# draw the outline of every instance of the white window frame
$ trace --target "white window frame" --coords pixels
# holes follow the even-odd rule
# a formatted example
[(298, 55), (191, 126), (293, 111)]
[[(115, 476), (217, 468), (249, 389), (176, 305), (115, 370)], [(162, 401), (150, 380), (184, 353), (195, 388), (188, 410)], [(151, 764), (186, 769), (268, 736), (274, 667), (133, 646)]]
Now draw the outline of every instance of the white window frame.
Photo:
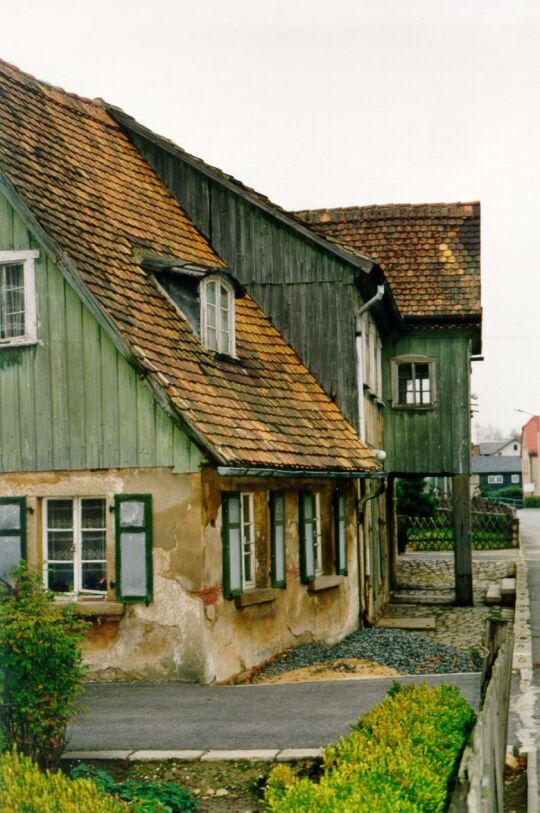
[(82, 497), (57, 495), (44, 499), (42, 516), (43, 536), (43, 579), (45, 586), (49, 588), (49, 562), (56, 563), (61, 560), (49, 560), (48, 547), (48, 533), (50, 529), (48, 522), (48, 503), (60, 500), (71, 501), (73, 508), (73, 528), (68, 530), (73, 530), (74, 548), (73, 564), (74, 568), (74, 587), (73, 592), (66, 592), (57, 595), (69, 597), (75, 597), (79, 595), (88, 595), (103, 596), (107, 595), (107, 590), (91, 590), (82, 588), (82, 567), (83, 561), (81, 556), (82, 542), (81, 524), (82, 510), (82, 501), (87, 500), (103, 500), (105, 504), (105, 551), (106, 555), (104, 560), (92, 560), (101, 563), (105, 562), (105, 571), (108, 584), (108, 570), (109, 564), (107, 555), (109, 546), (108, 547), (109, 530), (107, 520), (107, 512), (108, 498), (102, 495), (86, 495)]
[[(257, 566), (256, 557), (255, 534), (254, 497), (254, 492), (240, 492), (240, 520), (241, 546), (241, 576), (243, 589), (253, 589), (256, 585), (256, 574)], [(249, 518), (246, 520), (244, 508), (244, 500), (247, 500), (249, 504)], [(246, 559), (248, 556), (251, 563), (251, 573), (246, 575)]]
[[(230, 282), (220, 275), (213, 274), (206, 277), (200, 282), (200, 318), (201, 340), (204, 346), (209, 350), (235, 357), (236, 353), (235, 330), (235, 296), (233, 287)], [(207, 288), (210, 283), (216, 283), (216, 348), (209, 347), (207, 317), (208, 311)], [(222, 311), (220, 305), (220, 286), (226, 291), (228, 304), (227, 324), (228, 336), (227, 348), (222, 346)]]
[(487, 480), (488, 484), (493, 485), (497, 484), (498, 485), (502, 484), (504, 482), (504, 478), (503, 475), (497, 474), (492, 474), (488, 475)]
[(520, 480), (520, 475), (518, 474), (512, 474), (511, 477), (511, 483), (514, 484), (519, 484)]
[(24, 319), (25, 333), (21, 336), (0, 339), (0, 347), (7, 347), (35, 344), (37, 340), (37, 311), (34, 261), (39, 258), (39, 250), (19, 250), (17, 251), (0, 251), (0, 266), (19, 264), (23, 264), (24, 294)]
[[(436, 359), (430, 356), (418, 355), (404, 355), (391, 358), (392, 408), (402, 410), (427, 410), (436, 408), (438, 404), (437, 395), (436, 364)], [(415, 367), (418, 365), (427, 365), (430, 385), (430, 401), (426, 403), (415, 402), (410, 404), (400, 403), (399, 398), (399, 367), (402, 365), (411, 365)], [(416, 400), (416, 391), (413, 387), (413, 395)]]

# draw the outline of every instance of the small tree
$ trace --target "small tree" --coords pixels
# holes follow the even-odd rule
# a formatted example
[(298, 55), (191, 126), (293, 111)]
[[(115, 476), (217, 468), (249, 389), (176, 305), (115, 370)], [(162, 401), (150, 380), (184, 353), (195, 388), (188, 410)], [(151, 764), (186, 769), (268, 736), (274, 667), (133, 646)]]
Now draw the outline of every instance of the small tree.
[(7, 744), (33, 759), (41, 769), (56, 770), (66, 743), (66, 730), (75, 697), (80, 693), (84, 668), (82, 664), (81, 646), (88, 623), (75, 617), (71, 609), (54, 603), (38, 577), (24, 563), (14, 573), (11, 583), (4, 582), (7, 591), (0, 601), (0, 650), (2, 709), (2, 723)]
[(410, 516), (433, 516), (437, 505), (437, 500), (435, 495), (432, 490), (428, 487), (424, 479), (420, 477), (407, 477), (398, 479), (396, 487), (397, 505), (398, 514)]

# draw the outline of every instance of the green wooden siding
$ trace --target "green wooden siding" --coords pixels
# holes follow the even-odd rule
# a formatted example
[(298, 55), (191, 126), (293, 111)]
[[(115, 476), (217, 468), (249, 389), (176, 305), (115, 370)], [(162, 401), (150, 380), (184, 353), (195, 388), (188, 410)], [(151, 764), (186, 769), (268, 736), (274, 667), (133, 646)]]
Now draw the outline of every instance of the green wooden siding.
[(271, 318), (278, 329), (296, 351), (329, 395), (336, 398), (343, 414), (358, 429), (358, 406), (355, 343), (355, 315), (359, 304), (353, 266), (313, 243), (246, 200), (208, 178), (185, 162), (161, 149), (139, 134), (130, 133), (133, 142), (238, 279)]
[[(468, 474), (470, 466), (470, 371), (471, 339), (464, 331), (433, 330), (429, 331), (411, 331), (406, 335), (385, 342), (383, 349), (383, 383), (385, 404), (384, 425), (384, 447), (387, 452), (386, 471), (398, 473), (439, 474)], [(401, 410), (392, 408), (390, 357), (415, 354), (433, 357), (436, 361), (437, 407), (426, 410)]]
[[(38, 345), (16, 348), (0, 347), (0, 472), (94, 469), (148, 466), (170, 466), (179, 472), (198, 471), (201, 458), (199, 450), (159, 407), (149, 389), (119, 352), (54, 264), (42, 250), (35, 264), (38, 320)], [(24, 224), (6, 200), (0, 195), (0, 250), (41, 249)]]

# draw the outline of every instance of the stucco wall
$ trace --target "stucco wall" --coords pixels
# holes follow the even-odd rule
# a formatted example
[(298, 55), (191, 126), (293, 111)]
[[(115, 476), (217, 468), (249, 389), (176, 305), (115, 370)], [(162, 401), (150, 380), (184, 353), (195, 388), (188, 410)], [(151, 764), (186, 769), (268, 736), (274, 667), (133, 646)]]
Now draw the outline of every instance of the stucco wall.
[[(202, 603), (199, 594), (202, 584), (203, 562), (200, 517), (200, 475), (175, 474), (164, 468), (72, 472), (28, 473), (0, 475), (0, 495), (5, 496), (27, 496), (27, 521), (28, 559), (33, 566), (41, 569), (43, 558), (42, 500), (47, 497), (106, 497), (111, 506), (115, 493), (152, 493), (153, 513), (153, 541), (154, 601), (148, 606), (138, 604), (122, 607), (114, 603), (114, 515), (108, 511), (107, 548), (108, 602), (102, 602), (105, 614), (94, 617), (86, 648), (85, 659), (93, 676), (112, 679), (138, 679), (156, 677), (198, 680), (205, 671), (206, 646)], [(105, 612), (123, 610), (123, 615), (109, 617)]]
[[(356, 549), (356, 483), (352, 481), (220, 478), (211, 468), (198, 475), (176, 474), (166, 467), (74, 472), (27, 473), (0, 475), (0, 494), (26, 497), (28, 510), (28, 558), (33, 567), (42, 568), (43, 556), (42, 502), (45, 497), (106, 497), (112, 506), (114, 494), (152, 494), (153, 532), (154, 601), (149, 605), (118, 605), (114, 599), (114, 514), (108, 511), (108, 572), (109, 594), (100, 613), (93, 618), (85, 655), (92, 677), (107, 679), (134, 679), (157, 678), (209, 682), (226, 681), (248, 671), (283, 649), (312, 640), (336, 641), (357, 628), (360, 611)], [(254, 491), (257, 516), (257, 590), (265, 592), (267, 600), (247, 606), (222, 596), (223, 556), (221, 505), (222, 492), (230, 490)], [(316, 590), (300, 582), (298, 512), (298, 492), (303, 489), (317, 490), (328, 509), (321, 525), (326, 546), (326, 576), (333, 573), (334, 544), (331, 502), (337, 484), (347, 498), (347, 576), (334, 578), (334, 586)], [(270, 545), (268, 495), (270, 487), (285, 491), (287, 588), (270, 590)]]
[[(339, 585), (323, 590), (314, 591), (300, 581), (298, 517), (298, 493), (302, 488), (321, 492), (321, 499), (329, 504), (337, 481), (275, 479), (271, 480), (219, 477), (210, 469), (203, 473), (204, 546), (205, 550), (204, 580), (208, 588), (215, 587), (205, 609), (205, 616), (212, 641), (205, 678), (209, 682), (225, 680), (248, 671), (282, 649), (315, 640), (336, 641), (358, 627), (359, 605), (356, 559), (355, 482), (340, 481), (339, 486), (347, 495), (347, 550), (348, 574)], [(284, 491), (285, 495), (287, 587), (272, 592), (272, 600), (239, 608), (238, 601), (225, 599), (220, 588), (222, 576), (222, 555), (220, 494), (228, 490), (252, 491), (261, 495), (263, 505), (270, 487)], [(323, 538), (330, 542), (327, 552), (327, 575), (332, 571), (331, 522), (329, 516), (322, 526)], [(263, 524), (268, 515), (265, 511), (258, 541), (259, 551), (269, 544), (269, 528)], [(269, 588), (268, 568), (265, 573), (258, 573), (257, 587)]]

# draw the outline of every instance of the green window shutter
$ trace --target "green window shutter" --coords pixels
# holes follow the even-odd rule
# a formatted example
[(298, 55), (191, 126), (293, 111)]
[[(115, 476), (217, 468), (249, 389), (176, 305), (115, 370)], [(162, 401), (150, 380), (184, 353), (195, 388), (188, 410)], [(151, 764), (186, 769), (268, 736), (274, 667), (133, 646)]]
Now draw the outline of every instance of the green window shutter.
[(239, 492), (231, 492), (223, 495), (222, 508), (223, 569), (223, 591), (226, 598), (232, 598), (241, 594), (243, 589), (242, 576), (242, 547), (240, 517), (241, 517), (240, 496)]
[(299, 514), (300, 558), (301, 580), (304, 584), (308, 584), (315, 579), (315, 556), (314, 545), (315, 523), (315, 499), (313, 493), (305, 491), (299, 493)]
[(335, 555), (336, 573), (342, 575), (348, 575), (347, 562), (346, 516), (346, 496), (337, 492), (334, 496), (334, 511), (335, 533)]
[(7, 580), (12, 570), (20, 564), (21, 560), (26, 559), (27, 554), (26, 539), (26, 497), (20, 497), (0, 498), (0, 577)]
[(116, 567), (116, 600), (126, 603), (151, 603), (153, 596), (152, 535), (152, 495), (122, 495), (115, 495)]
[(271, 546), (271, 579), (272, 587), (279, 588), (286, 588), (286, 583), (285, 540), (285, 510), (284, 506), (285, 502), (283, 492), (272, 491), (270, 495)]

